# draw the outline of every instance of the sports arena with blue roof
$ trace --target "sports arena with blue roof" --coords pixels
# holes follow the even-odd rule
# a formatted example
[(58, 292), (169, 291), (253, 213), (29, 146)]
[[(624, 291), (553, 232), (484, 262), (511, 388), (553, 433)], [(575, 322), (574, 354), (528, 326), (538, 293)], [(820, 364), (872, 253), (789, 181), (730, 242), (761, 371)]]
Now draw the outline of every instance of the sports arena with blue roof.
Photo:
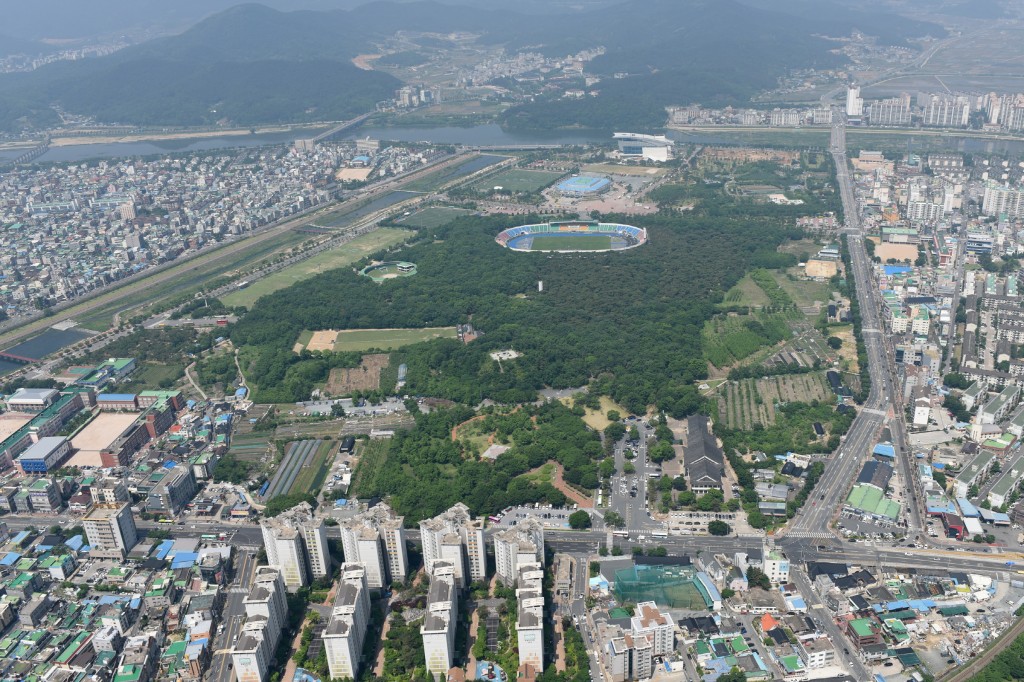
[(611, 186), (611, 181), (606, 178), (598, 176), (577, 175), (568, 178), (560, 182), (556, 185), (556, 189), (564, 196), (576, 197), (582, 197), (593, 196), (607, 191)]

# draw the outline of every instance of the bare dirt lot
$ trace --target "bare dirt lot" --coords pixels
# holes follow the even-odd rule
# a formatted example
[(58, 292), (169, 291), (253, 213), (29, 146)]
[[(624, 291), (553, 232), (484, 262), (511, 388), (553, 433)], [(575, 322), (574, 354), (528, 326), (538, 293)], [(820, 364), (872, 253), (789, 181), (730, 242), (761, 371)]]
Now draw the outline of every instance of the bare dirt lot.
[(895, 259), (898, 261), (907, 260), (914, 261), (918, 255), (918, 251), (916, 246), (911, 244), (905, 244), (886, 243), (876, 246), (875, 251), (876, 256), (886, 263), (890, 259)]
[(338, 332), (333, 330), (314, 331), (312, 337), (305, 348), (310, 351), (333, 351), (338, 336)]
[(389, 354), (370, 354), (363, 356), (359, 367), (353, 368), (336, 368), (331, 370), (325, 389), (330, 395), (344, 395), (356, 391), (377, 390), (380, 385), (381, 371), (389, 365)]

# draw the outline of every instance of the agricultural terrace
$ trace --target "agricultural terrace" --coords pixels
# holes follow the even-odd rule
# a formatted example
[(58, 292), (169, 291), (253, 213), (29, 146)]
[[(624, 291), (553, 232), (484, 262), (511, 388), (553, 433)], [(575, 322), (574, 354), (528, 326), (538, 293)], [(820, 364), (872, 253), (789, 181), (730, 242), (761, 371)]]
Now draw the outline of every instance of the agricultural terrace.
[(756, 424), (767, 426), (775, 424), (777, 406), (782, 403), (824, 401), (829, 400), (832, 395), (821, 371), (813, 373), (776, 376), (727, 382), (719, 388), (717, 403), (718, 415), (729, 428), (749, 430)]
[(760, 312), (747, 314), (733, 313), (717, 315), (706, 323), (703, 330), (705, 356), (710, 363), (718, 368), (726, 368), (753, 355), (763, 349), (769, 348), (791, 337), (790, 323), (803, 317), (799, 312), (788, 311), (775, 313)]
[(369, 354), (363, 356), (359, 366), (354, 368), (332, 368), (325, 389), (326, 393), (333, 396), (348, 395), (356, 391), (374, 391), (380, 388), (382, 373), (389, 365), (389, 354)]
[(357, 237), (335, 248), (324, 251), (300, 262), (284, 268), (251, 283), (248, 287), (230, 293), (220, 298), (229, 307), (240, 306), (251, 307), (255, 301), (266, 295), (312, 277), (324, 271), (346, 266), (382, 249), (404, 242), (414, 233), (408, 230), (389, 228), (382, 228)]
[(420, 229), (433, 229), (445, 225), (453, 220), (471, 214), (469, 210), (449, 207), (429, 207), (396, 220), (404, 226)]
[(472, 184), (471, 189), (483, 192), (502, 191), (514, 193), (536, 193), (546, 188), (563, 175), (562, 173), (548, 171), (515, 169), (509, 169), (492, 176), (484, 178)]

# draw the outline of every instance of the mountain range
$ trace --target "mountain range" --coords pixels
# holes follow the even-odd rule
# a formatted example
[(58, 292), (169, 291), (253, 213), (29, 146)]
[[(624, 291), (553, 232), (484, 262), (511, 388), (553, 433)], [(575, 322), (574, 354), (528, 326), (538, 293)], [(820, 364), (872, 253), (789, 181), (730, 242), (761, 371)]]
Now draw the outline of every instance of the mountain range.
[(32, 72), (0, 76), (0, 128), (52, 123), (52, 105), (105, 122), (152, 125), (204, 125), (225, 119), (243, 125), (347, 118), (373, 108), (375, 102), (388, 98), (401, 83), (387, 73), (358, 70), (350, 60), (357, 55), (375, 50), (375, 43), (399, 30), (430, 32), (464, 31), (479, 34), (482, 42), (515, 50), (526, 48), (559, 57), (602, 44), (607, 52), (589, 65), (587, 70), (607, 77), (625, 73), (629, 77), (601, 82), (601, 96), (581, 102), (538, 102), (513, 108), (504, 121), (510, 126), (538, 128), (571, 125), (606, 127), (658, 125), (666, 104), (694, 102), (743, 102), (793, 67), (830, 68), (843, 65), (833, 43), (820, 36), (844, 36), (856, 29), (896, 45), (918, 36), (944, 34), (939, 26), (880, 14), (861, 12), (836, 4), (803, 0), (629, 0), (608, 5), (599, 1), (577, 10), (551, 14), (542, 21), (524, 12), (428, 2), (373, 2), (345, 10), (283, 12), (258, 4), (239, 5), (209, 17), (180, 34), (150, 40), (105, 57), (51, 64)]

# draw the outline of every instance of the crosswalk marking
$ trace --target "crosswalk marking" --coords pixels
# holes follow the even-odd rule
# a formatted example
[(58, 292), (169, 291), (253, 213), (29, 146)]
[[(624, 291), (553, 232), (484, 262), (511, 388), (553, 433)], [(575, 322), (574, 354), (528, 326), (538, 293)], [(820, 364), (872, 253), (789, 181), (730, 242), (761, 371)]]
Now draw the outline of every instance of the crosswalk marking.
[(827, 539), (835, 539), (834, 535), (828, 532), (822, 531), (804, 531), (794, 530), (786, 533), (786, 537), (808, 538)]

